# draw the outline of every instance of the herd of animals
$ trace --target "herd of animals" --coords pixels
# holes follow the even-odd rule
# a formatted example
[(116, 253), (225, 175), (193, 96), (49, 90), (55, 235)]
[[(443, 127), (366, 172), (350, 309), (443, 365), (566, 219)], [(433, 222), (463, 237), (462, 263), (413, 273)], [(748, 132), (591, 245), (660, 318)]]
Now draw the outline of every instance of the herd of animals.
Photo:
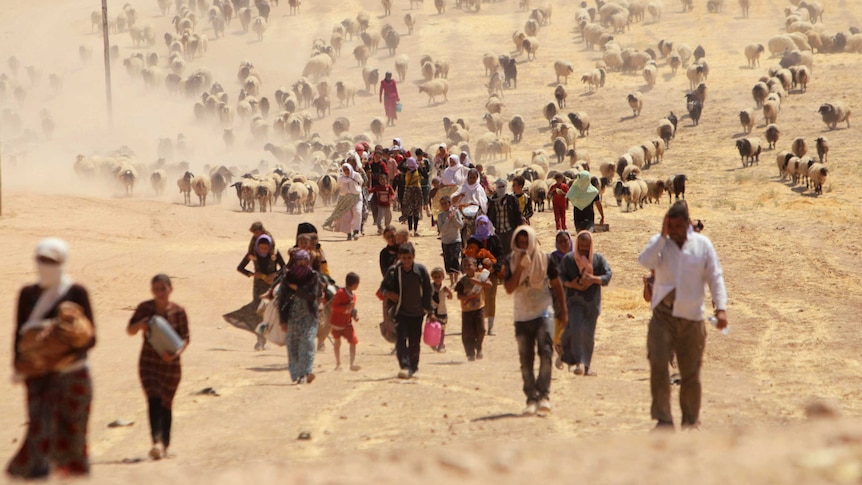
[[(363, 131), (344, 116), (335, 117), (331, 126), (334, 138), (315, 131), (315, 124), (330, 114), (334, 96), (340, 107), (355, 106), (357, 92), (376, 95), (381, 69), (367, 65), (382, 43), (389, 51), (399, 82), (406, 80), (410, 58), (399, 50), (401, 33), (390, 22), (376, 29), (369, 13), (362, 11), (335, 24), (329, 39), (315, 38), (310, 56), (296, 82), (268, 84), (252, 61), (240, 61), (235, 80), (217, 80), (203, 62), (208, 50), (208, 35), (217, 40), (237, 20), (243, 33), (254, 32), (261, 43), (270, 23), (282, 20), (271, 16), (279, 0), (158, 0), (158, 9), (172, 27), (161, 36), (165, 46), (157, 47), (157, 28), (130, 3), (106, 21), (112, 35), (129, 34), (135, 52), (122, 60), (116, 44), (109, 49), (113, 62), (120, 62), (128, 75), (149, 90), (162, 91), (188, 105), (196, 122), (220, 136), (227, 153), (233, 151), (243, 129), (262, 159), (267, 152), (276, 160), (247, 167), (206, 166), (195, 172), (182, 160), (186, 137), (158, 139), (158, 162), (143, 163), (126, 147), (106, 155), (77, 155), (73, 171), (85, 179), (106, 181), (132, 196), (139, 178), (147, 178), (157, 196), (175, 185), (191, 205), (193, 192), (202, 206), (209, 198), (219, 204), (223, 192), (233, 187), (242, 210), (268, 210), (280, 196), (289, 212), (304, 212), (334, 202), (338, 167), (357, 142), (382, 143), (386, 126), (382, 118), (374, 117)], [(593, 183), (604, 193), (609, 186), (618, 204), (634, 211), (667, 195), (685, 198), (686, 174), (655, 178), (645, 177), (651, 167), (660, 163), (679, 131), (681, 119), (672, 112), (657, 122), (655, 135), (645, 134), (614, 161), (594, 162), (588, 152), (577, 147), (577, 140), (590, 136), (591, 118), (585, 110), (565, 113), (574, 63), (561, 59), (555, 60), (553, 99), (530, 116), (518, 114), (503, 117), (505, 95), (517, 96), (518, 69), (537, 69), (541, 34), (554, 15), (550, 3), (533, 8), (528, 0), (519, 0), (519, 8), (528, 16), (523, 27), (512, 34), (514, 51), (500, 55), (487, 53), (482, 56), (488, 96), (478, 137), (465, 116), (443, 116), (444, 135), (427, 143), (428, 154), (444, 143), (451, 152), (467, 151), (477, 163), (511, 158), (512, 146), (521, 143), (526, 130), (547, 127), (553, 157), (537, 147), (528, 162), (517, 160), (509, 178), (522, 174), (530, 183), (535, 202), (544, 206), (549, 178), (560, 172), (571, 178), (577, 170), (599, 169)], [(663, 6), (661, 0), (595, 0), (594, 6), (582, 1), (573, 9), (575, 29), (588, 52), (600, 51), (600, 60), (579, 78), (589, 92), (598, 91), (616, 73), (642, 74), (646, 88), (625, 96), (633, 117), (639, 117), (660, 69), (668, 69), (673, 76), (682, 67), (690, 84), (684, 106), (693, 130), (700, 122), (707, 104), (709, 65), (704, 47), (666, 39), (645, 48), (623, 47), (622, 36), (636, 25), (661, 22)], [(806, 92), (813, 77), (815, 53), (862, 52), (862, 35), (855, 27), (846, 32), (830, 32), (822, 25), (823, 9), (818, 0), (791, 0), (785, 11), (784, 31), (762, 43), (745, 46), (748, 67), (756, 70), (766, 49), (778, 60), (754, 85), (752, 93), (757, 109), (762, 111), (766, 148), (752, 132), (757, 124), (755, 108), (743, 108), (738, 115), (745, 136), (734, 140), (744, 167), (758, 163), (763, 149), (776, 149), (781, 132), (778, 122), (782, 107), (794, 93)], [(802, 136), (793, 139), (790, 149), (776, 154), (780, 178), (821, 193), (827, 176), (829, 143), (824, 135), (812, 140), (818, 157), (808, 153), (809, 142)], [(42, 71), (33, 66), (24, 67), (14, 55), (0, 77), (0, 124), (23, 132), (15, 105), (40, 83)], [(428, 104), (448, 101), (450, 62), (424, 54), (419, 60), (419, 92), (428, 95)], [(351, 53), (361, 69), (361, 85), (345, 78), (332, 82), (333, 67), (348, 43), (356, 44)], [(822, 103), (818, 111), (829, 130), (850, 125), (850, 107), (839, 100)], [(409, 36), (419, 21), (423, 0), (410, 0), (410, 11), (403, 18)], [(457, 0), (454, 7), (478, 13), (484, 0)], [(46, 108), (41, 115), (43, 134), (49, 139), (56, 128)], [(726, 0), (707, 0), (707, 11), (718, 14), (727, 7)], [(93, 32), (102, 29), (102, 14), (95, 10), (90, 18)], [(91, 62), (92, 48), (81, 45), (78, 53), (83, 64)], [(383, 22), (390, 19), (393, 0), (382, 0)], [(62, 76), (50, 74), (50, 89), (62, 91)], [(289, 0), (289, 16), (300, 15), (301, 0)], [(446, 14), (446, 0), (434, 0), (437, 15)], [(745, 18), (753, 0), (738, 0)], [(694, 0), (681, 0), (684, 13), (696, 7)], [(488, 164), (488, 173), (495, 176), (495, 167)], [(512, 135), (503, 135), (505, 125)]]

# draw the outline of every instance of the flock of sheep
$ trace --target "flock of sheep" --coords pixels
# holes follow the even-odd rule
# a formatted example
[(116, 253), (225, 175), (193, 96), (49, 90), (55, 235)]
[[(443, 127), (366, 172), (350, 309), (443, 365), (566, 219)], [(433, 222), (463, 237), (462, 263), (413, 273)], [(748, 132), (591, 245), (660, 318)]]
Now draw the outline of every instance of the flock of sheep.
[[(815, 51), (819, 53), (849, 51), (856, 51), (851, 46), (862, 41), (862, 36), (852, 28), (850, 33), (831, 33), (822, 27), (823, 8), (817, 2), (796, 1), (793, 6), (785, 9), (785, 25), (786, 33), (770, 38), (767, 44), (771, 53), (780, 57), (778, 64), (768, 69), (767, 75), (760, 78), (751, 90), (756, 106), (762, 109), (767, 149), (775, 149), (782, 132), (777, 123), (783, 103), (788, 102), (790, 93), (805, 93), (812, 78)], [(815, 139), (817, 159), (809, 155), (808, 144), (803, 136), (792, 139), (790, 151), (781, 151), (775, 156), (781, 181), (789, 180), (792, 184), (803, 183), (817, 194), (821, 194), (829, 171), (826, 165), (830, 144), (826, 137), (820, 136)], [(840, 101), (831, 101), (820, 105), (818, 112), (826, 126), (832, 131), (842, 123), (850, 127), (850, 108)], [(748, 136), (735, 141), (744, 168), (757, 163), (764, 148), (760, 138)], [(749, 134), (753, 131), (756, 121), (755, 109), (747, 108), (739, 112), (739, 119), (745, 134)], [(765, 48), (760, 44), (749, 44), (745, 49), (749, 68), (760, 66), (759, 57)]]
[[(240, 62), (235, 80), (218, 80), (202, 62), (209, 44), (206, 32), (219, 39), (236, 19), (244, 32), (254, 31), (261, 42), (273, 7), (265, 0), (158, 0), (159, 8), (172, 27), (162, 35), (165, 47), (156, 48), (157, 31), (128, 3), (107, 24), (114, 33), (128, 32), (139, 51), (121, 61), (127, 73), (145, 87), (188, 99), (197, 122), (221, 136), (227, 152), (234, 150), (238, 138), (248, 137), (250, 146), (275, 158), (277, 169), (262, 162), (256, 167), (205, 167), (199, 173), (182, 160), (183, 135), (177, 137), (175, 158), (172, 139), (159, 139), (159, 160), (152, 164), (140, 164), (128, 149), (106, 156), (77, 156), (73, 169), (83, 177), (105, 180), (131, 195), (139, 176), (148, 178), (154, 192), (159, 196), (173, 179), (188, 205), (193, 191), (203, 206), (209, 196), (218, 203), (225, 189), (234, 187), (242, 210), (268, 210), (280, 196), (289, 212), (311, 211), (318, 199), (329, 203), (339, 163), (358, 141), (382, 142), (386, 128), (385, 120), (374, 117), (367, 126), (357, 126), (345, 115), (331, 120), (332, 138), (322, 134), (315, 125), (330, 114), (335, 99), (340, 107), (353, 107), (357, 93), (376, 94), (382, 68), (369, 66), (370, 57), (382, 46), (390, 50), (399, 82), (407, 78), (410, 58), (398, 52), (401, 34), (390, 22), (391, 0), (383, 0), (383, 25), (378, 27), (364, 10), (335, 24), (329, 39), (316, 38), (300, 77), (291, 83), (267, 83), (252, 61)], [(537, 205), (547, 197), (547, 178), (562, 170), (570, 178), (576, 169), (590, 169), (592, 155), (577, 146), (578, 140), (590, 136), (591, 118), (583, 109), (566, 113), (570, 77), (575, 76), (575, 64), (562, 58), (554, 62), (553, 100), (542, 107), (543, 123), (530, 124), (534, 117), (520, 114), (504, 115), (504, 97), (517, 90), (519, 69), (529, 68), (540, 57), (540, 40), (554, 13), (549, 3), (533, 8), (527, 0), (518, 3), (526, 16), (524, 27), (511, 34), (515, 51), (482, 56), (488, 95), (478, 137), (465, 116), (443, 117), (444, 136), (427, 144), (431, 154), (441, 142), (452, 151), (467, 151), (478, 162), (508, 159), (528, 128), (548, 131), (553, 158), (542, 147), (533, 151), (529, 164), (516, 160), (514, 173), (527, 176)], [(666, 39), (642, 49), (622, 46), (621, 37), (635, 25), (661, 22), (663, 5), (659, 0), (618, 0), (589, 6), (584, 1), (574, 10), (575, 28), (588, 51), (600, 50), (600, 61), (579, 76), (588, 92), (602, 89), (607, 79), (620, 73), (641, 73), (647, 87), (644, 92), (634, 91), (624, 97), (633, 117), (639, 117), (649, 98), (645, 91), (656, 83), (659, 69), (668, 69), (672, 75), (684, 68), (689, 85), (685, 107), (692, 126), (698, 125), (706, 103), (709, 66), (703, 47)], [(781, 60), (753, 87), (753, 96), (765, 120), (765, 139), (773, 149), (781, 132), (776, 122), (782, 106), (794, 89), (805, 92), (812, 78), (814, 52), (862, 51), (861, 35), (855, 31), (832, 33), (822, 27), (822, 7), (815, 1), (792, 1), (786, 12), (785, 32), (768, 40), (768, 50)], [(610, 186), (619, 205), (625, 199), (627, 210), (638, 210), (646, 202), (658, 202), (666, 191), (670, 197), (685, 197), (686, 175), (644, 177), (648, 168), (661, 163), (678, 131), (679, 118), (673, 112), (658, 121), (654, 134), (637, 139), (615, 161), (598, 163), (600, 175), (593, 180), (603, 193)], [(802, 148), (778, 155), (781, 178), (808, 184), (819, 194), (826, 176), (825, 155), (816, 162)], [(449, 61), (424, 54), (419, 60), (419, 92), (427, 94), (429, 104), (448, 100)], [(361, 71), (361, 83), (332, 78), (334, 65), (350, 42), (354, 44), (352, 55)], [(838, 101), (821, 105), (822, 120), (832, 129), (843, 123), (849, 126), (850, 109)], [(735, 141), (744, 166), (757, 162), (762, 149), (759, 138), (748, 136)], [(0, 78), (0, 102), (8, 95), (26, 97), (26, 90), (5, 73)], [(753, 44), (744, 48), (749, 67), (759, 67), (764, 45)], [(754, 130), (756, 111), (748, 107), (738, 114), (746, 135)], [(414, 1), (403, 20), (408, 36), (422, 19), (413, 13)], [(479, 11), (480, 1), (455, 3), (458, 8)], [(725, 2), (709, 0), (708, 11), (720, 12)], [(101, 13), (91, 15), (92, 29), (101, 29)], [(290, 0), (290, 15), (299, 15), (300, 0)], [(79, 50), (82, 61), (89, 62), (92, 53), (83, 45)], [(828, 152), (828, 140), (820, 136), (814, 143)], [(47, 135), (53, 129), (46, 111), (43, 128)], [(434, 1), (439, 15), (445, 13), (445, 1)], [(51, 86), (63, 86), (59, 76), (51, 75)], [(28, 68), (32, 85), (41, 72)], [(17, 70), (20, 63), (13, 57), (6, 64)], [(750, 3), (740, 0), (745, 17)], [(5, 108), (2, 122), (14, 116)], [(120, 50), (112, 48), (112, 56), (118, 61)], [(569, 165), (554, 171), (553, 163)], [(688, 11), (691, 3), (683, 0), (683, 10)]]

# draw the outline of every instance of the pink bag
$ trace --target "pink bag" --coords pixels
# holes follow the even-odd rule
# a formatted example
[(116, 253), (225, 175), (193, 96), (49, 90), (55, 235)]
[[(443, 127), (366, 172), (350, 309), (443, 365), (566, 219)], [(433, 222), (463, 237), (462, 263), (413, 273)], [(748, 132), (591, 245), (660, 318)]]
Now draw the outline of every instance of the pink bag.
[(423, 341), (425, 343), (433, 348), (437, 348), (440, 344), (442, 336), (442, 325), (432, 316), (427, 319), (423, 331)]

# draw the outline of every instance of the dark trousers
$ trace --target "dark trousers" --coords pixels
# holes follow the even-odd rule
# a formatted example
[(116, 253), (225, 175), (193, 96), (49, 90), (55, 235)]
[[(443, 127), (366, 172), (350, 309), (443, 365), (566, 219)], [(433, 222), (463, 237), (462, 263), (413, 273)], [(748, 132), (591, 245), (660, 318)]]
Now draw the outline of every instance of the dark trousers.
[(462, 341), (466, 354), (468, 358), (475, 358), (482, 351), (482, 347), (485, 334), (484, 315), (484, 309), (474, 310), (475, 311), (462, 312)]
[(651, 416), (661, 424), (673, 424), (670, 400), (670, 386), (668, 364), (671, 360), (672, 352), (676, 354), (681, 379), (679, 396), (683, 426), (697, 426), (699, 419), (699, 412), (701, 401), (701, 391), (700, 372), (706, 337), (704, 321), (692, 321), (672, 316), (672, 308), (664, 303), (660, 303), (653, 311), (653, 315), (649, 325), (647, 341), (651, 372), (650, 380), (652, 399)]
[(374, 224), (377, 225), (379, 224), (379, 216), (377, 199), (376, 194), (371, 200), (367, 202), (368, 206), (368, 210), (372, 215)]
[(396, 353), (400, 368), (409, 370), (412, 372), (417, 372), (420, 355), (423, 316), (413, 317), (398, 315), (396, 317), (397, 325), (396, 332), (397, 336), (396, 349)]
[[(523, 390), (529, 404), (549, 397), (551, 374), (551, 366), (553, 342), (550, 319), (541, 317), (533, 320), (522, 322), (515, 322), (515, 334), (518, 346), (523, 384)], [(535, 375), (534, 366), (535, 357), (538, 352), (540, 362), (538, 376)]]
[(166, 408), (162, 405), (162, 401), (160, 397), (150, 397), (148, 400), (148, 409), (151, 434), (153, 443), (162, 443), (167, 448), (170, 444), (172, 417), (172, 412), (170, 408)]
[(498, 232), (497, 235), (502, 247), (503, 259), (511, 253), (511, 241), (514, 230), (506, 232)]

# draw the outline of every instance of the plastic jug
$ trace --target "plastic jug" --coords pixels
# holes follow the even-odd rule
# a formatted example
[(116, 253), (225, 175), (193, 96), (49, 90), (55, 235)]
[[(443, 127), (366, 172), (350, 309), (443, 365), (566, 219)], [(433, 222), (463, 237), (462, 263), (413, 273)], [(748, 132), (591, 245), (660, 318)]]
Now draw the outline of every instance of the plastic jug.
[(439, 347), (442, 336), (442, 327), (439, 321), (430, 317), (424, 325), (423, 336), (423, 341), (428, 345), (434, 348)]

